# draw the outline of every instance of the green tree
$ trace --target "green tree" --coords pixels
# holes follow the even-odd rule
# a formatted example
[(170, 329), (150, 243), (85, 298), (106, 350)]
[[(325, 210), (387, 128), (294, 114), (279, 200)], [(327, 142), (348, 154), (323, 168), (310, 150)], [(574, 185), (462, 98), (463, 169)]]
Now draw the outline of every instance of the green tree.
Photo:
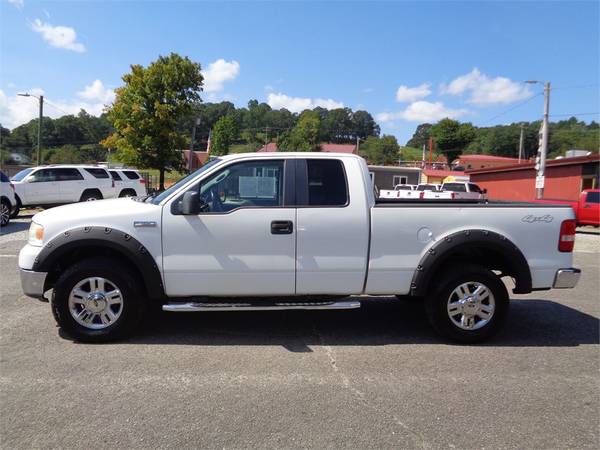
[(461, 123), (455, 120), (446, 118), (441, 120), (436, 124), (431, 127), (431, 134), (433, 137), (438, 151), (446, 155), (449, 164), (456, 159), (476, 136), (476, 131), (472, 124), (468, 123)]
[(220, 118), (214, 126), (211, 141), (211, 147), (210, 151), (212, 155), (224, 155), (229, 153), (230, 147), (236, 138), (238, 133), (237, 127), (232, 114)]
[(200, 64), (171, 52), (170, 56), (161, 56), (147, 67), (132, 64), (131, 71), (123, 76), (124, 86), (117, 89), (115, 103), (108, 109), (107, 117), (116, 130), (102, 142), (106, 148), (117, 148), (119, 157), (123, 162), (142, 168), (159, 169), (159, 189), (164, 189), (164, 181), (165, 171), (181, 169), (182, 163), (181, 150), (186, 144), (188, 138), (178, 130), (178, 124), (184, 119), (192, 114), (194, 103), (200, 100), (199, 93), (202, 88), (203, 80)]
[(369, 136), (360, 148), (360, 153), (369, 163), (377, 165), (392, 165), (397, 164), (399, 157), (399, 150), (400, 148), (395, 137), (390, 135), (384, 135), (380, 138), (375, 136)]
[(412, 137), (406, 144), (407, 147), (422, 149), (423, 145), (428, 145), (428, 141), (430, 136), (432, 125), (433, 124), (426, 123), (418, 125), (416, 130)]
[(44, 158), (43, 159), (44, 164), (78, 164), (86, 162), (90, 162), (85, 160), (82, 154), (79, 150), (75, 145), (68, 144), (58, 148), (47, 149), (43, 153)]
[(319, 132), (321, 123), (319, 115), (315, 112), (311, 111), (304, 111), (301, 115), (295, 127), (289, 132), (283, 134), (278, 143), (278, 151), (297, 151), (301, 152), (320, 151), (319, 138)]

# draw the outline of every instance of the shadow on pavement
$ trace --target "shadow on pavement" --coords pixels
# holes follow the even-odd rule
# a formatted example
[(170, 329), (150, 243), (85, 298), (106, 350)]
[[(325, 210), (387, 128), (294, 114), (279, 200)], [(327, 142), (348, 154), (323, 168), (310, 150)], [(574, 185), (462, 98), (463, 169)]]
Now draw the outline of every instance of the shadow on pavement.
[[(329, 345), (376, 346), (394, 344), (440, 344), (446, 342), (435, 334), (428, 324), (421, 304), (383, 297), (369, 300), (359, 310), (339, 311), (307, 311), (172, 313), (157, 312), (148, 319), (136, 337), (126, 341), (132, 344), (189, 345), (280, 345), (293, 352), (311, 352), (310, 345)], [(532, 346), (565, 347), (599, 343), (599, 319), (564, 305), (548, 300), (519, 300), (511, 300), (511, 310), (506, 326), (498, 335), (481, 346)]]
[(15, 222), (11, 220), (8, 225), (4, 226), (0, 228), (0, 234), (3, 235), (11, 234), (12, 233), (24, 231), (28, 229), (30, 225), (30, 222)]

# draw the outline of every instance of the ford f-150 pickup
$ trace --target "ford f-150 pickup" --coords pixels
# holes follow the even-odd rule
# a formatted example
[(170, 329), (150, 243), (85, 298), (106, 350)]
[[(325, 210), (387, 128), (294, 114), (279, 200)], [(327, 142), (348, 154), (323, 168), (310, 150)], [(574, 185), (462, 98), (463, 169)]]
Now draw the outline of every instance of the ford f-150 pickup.
[(434, 329), (449, 339), (469, 343), (480, 341), (496, 332), (508, 314), (509, 296), (502, 277), (512, 278), (516, 295), (553, 288), (573, 288), (581, 272), (571, 266), (576, 224), (569, 206), (459, 200), (408, 200), (404, 202), (376, 200), (365, 160), (355, 155), (312, 153), (272, 153), (219, 156), (157, 196), (118, 199), (63, 206), (34, 215), (27, 243), (18, 256), (24, 294), (44, 300), (51, 289), (50, 302), (54, 317), (62, 329), (79, 341), (98, 342), (120, 338), (132, 332), (147, 308), (157, 305), (171, 312), (291, 309), (354, 309), (373, 295), (412, 296), (425, 302), (425, 311)]

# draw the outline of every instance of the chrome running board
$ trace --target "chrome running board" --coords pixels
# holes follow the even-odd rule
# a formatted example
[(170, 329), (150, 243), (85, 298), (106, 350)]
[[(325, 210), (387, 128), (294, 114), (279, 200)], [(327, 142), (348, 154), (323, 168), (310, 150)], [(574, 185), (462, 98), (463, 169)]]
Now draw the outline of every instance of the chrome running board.
[(219, 303), (191, 302), (183, 303), (169, 303), (162, 306), (163, 311), (178, 312), (235, 311), (258, 311), (281, 310), (343, 310), (360, 308), (361, 304), (357, 301), (344, 301), (342, 302), (264, 302), (262, 305), (260, 302), (252, 303), (225, 303), (227, 302)]

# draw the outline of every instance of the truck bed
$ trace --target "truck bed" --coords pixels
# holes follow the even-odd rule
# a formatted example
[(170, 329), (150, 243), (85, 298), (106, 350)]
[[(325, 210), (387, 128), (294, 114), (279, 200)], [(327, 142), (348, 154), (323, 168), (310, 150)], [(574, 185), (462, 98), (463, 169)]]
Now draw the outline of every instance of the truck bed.
[(523, 202), (518, 202), (498, 200), (455, 199), (396, 199), (383, 198), (375, 200), (375, 207), (413, 207), (420, 206), (449, 207), (455, 206), (466, 207), (500, 207), (505, 208), (509, 207), (532, 208), (562, 208), (571, 206), (565, 203), (545, 203)]

